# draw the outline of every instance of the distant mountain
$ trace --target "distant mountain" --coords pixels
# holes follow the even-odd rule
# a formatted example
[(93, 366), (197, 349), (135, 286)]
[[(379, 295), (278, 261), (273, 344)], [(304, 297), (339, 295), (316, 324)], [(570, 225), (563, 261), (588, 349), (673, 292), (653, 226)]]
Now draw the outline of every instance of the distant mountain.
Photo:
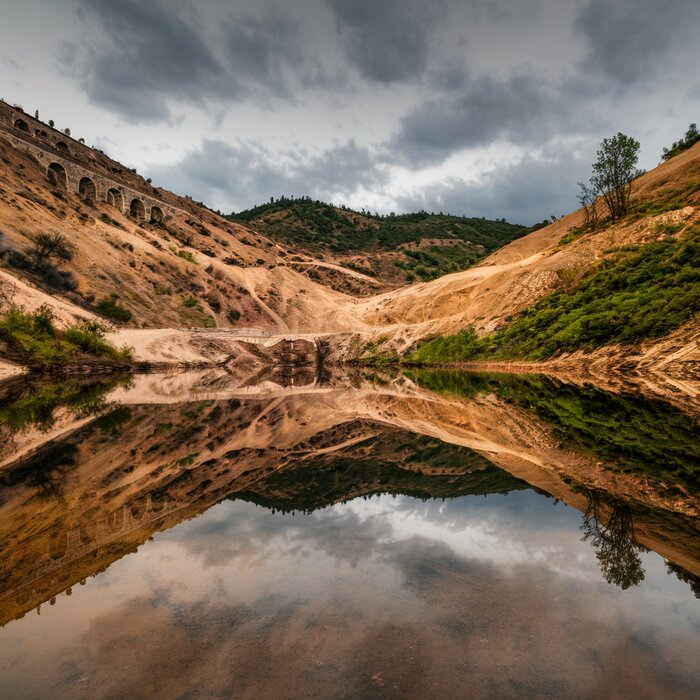
[[(430, 280), (445, 274), (468, 268), (490, 253), (534, 229), (500, 220), (491, 220), (422, 212), (383, 216), (336, 206), (308, 198), (283, 198), (228, 216), (229, 220), (248, 226), (292, 249), (317, 254), (327, 253), (347, 266), (390, 282), (403, 282), (415, 279)], [(364, 261), (357, 256), (367, 256)]]
[[(400, 494), (422, 499), (451, 498), (469, 495), (503, 494), (528, 488), (528, 484), (497, 467), (484, 457), (469, 448), (441, 442), (431, 437), (377, 425), (372, 427), (381, 431), (378, 435), (332, 453), (309, 455), (306, 459), (291, 462), (285, 469), (279, 469), (251, 483), (249, 488), (234, 493), (229, 498), (249, 501), (265, 507), (287, 512), (297, 511), (309, 513), (333, 504), (378, 494)], [(340, 427), (350, 433), (362, 424), (358, 421)]]

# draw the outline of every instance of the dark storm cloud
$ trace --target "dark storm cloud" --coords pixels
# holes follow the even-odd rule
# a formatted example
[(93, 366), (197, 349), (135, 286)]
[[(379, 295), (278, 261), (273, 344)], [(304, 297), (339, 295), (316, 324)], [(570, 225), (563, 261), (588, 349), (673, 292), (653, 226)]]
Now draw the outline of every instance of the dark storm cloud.
[[(650, 0), (590, 0), (578, 11), (572, 30), (585, 41), (586, 57), (571, 64), (560, 79), (546, 78), (530, 69), (519, 68), (505, 79), (486, 72), (472, 77), (459, 65), (441, 73), (433, 73), (432, 93), (402, 118), (390, 144), (398, 158), (418, 165), (441, 162), (457, 151), (489, 145), (500, 139), (529, 148), (540, 147), (557, 137), (574, 134), (585, 136), (602, 133), (614, 123), (615, 105), (623, 86), (633, 91), (642, 81), (651, 84), (659, 80), (672, 85), (680, 76), (668, 74), (672, 59), (693, 43), (700, 29), (700, 13), (696, 0), (678, 0), (665, 4)], [(472, 7), (482, 16), (506, 16), (500, 3), (483, 2)], [(689, 66), (689, 71), (680, 84), (690, 91), (698, 80)]]
[(512, 222), (530, 225), (551, 215), (560, 216), (577, 208), (575, 183), (579, 180), (587, 180), (590, 170), (589, 160), (561, 148), (551, 148), (540, 157), (527, 156), (515, 165), (505, 166), (483, 176), (478, 182), (472, 183), (453, 178), (428, 186), (415, 196), (399, 197), (397, 201), (401, 208), (408, 211), (423, 210), (483, 217), (494, 219), (505, 217)]
[(442, 2), (425, 3), (414, 0), (328, 0), (329, 5), (335, 14), (346, 57), (362, 76), (381, 83), (390, 83), (415, 79), (421, 76), (429, 66), (430, 34), (435, 25), (444, 15)]
[[(642, 139), (644, 157), (679, 137), (689, 122), (697, 119), (700, 80), (697, 76), (700, 11), (697, 0), (523, 0), (298, 0), (292, 4), (276, 0), (71, 0), (79, 9), (81, 38), (65, 44), (59, 61), (91, 101), (130, 123), (170, 121), (166, 148), (184, 153), (194, 132), (213, 136), (173, 166), (152, 168), (150, 173), (163, 184), (211, 203), (239, 209), (281, 194), (338, 198), (368, 190), (389, 209), (426, 208), (531, 221), (575, 207), (576, 180), (588, 176), (568, 174), (577, 167), (576, 156), (563, 150), (556, 158), (538, 158), (565, 143), (589, 143), (591, 155), (600, 139), (621, 129)], [(486, 176), (479, 186), (459, 181), (456, 163), (474, 161), (486, 147), (497, 163), (516, 151), (523, 160)], [(458, 154), (444, 169), (456, 178), (433, 183), (421, 193), (393, 202), (395, 192), (408, 192), (433, 174), (413, 175), (424, 167), (438, 165)], [(237, 137), (265, 139), (227, 145), (224, 128)], [(8, 81), (17, 80), (15, 69), (1, 59)], [(122, 148), (135, 132), (122, 124)], [(282, 134), (300, 146), (280, 146)], [(186, 117), (188, 130), (176, 128)], [(118, 120), (106, 121), (104, 133)]]
[[(291, 63), (298, 63), (304, 58), (300, 49), (298, 28), (292, 24), (277, 18), (270, 18), (264, 21), (256, 20), (232, 24), (227, 30), (227, 49), (235, 71), (250, 77), (254, 77), (256, 81), (274, 89), (279, 94), (287, 95), (289, 90), (285, 68)], [(261, 41), (261, 37), (265, 37), (266, 41)]]
[(224, 69), (197, 31), (182, 18), (159, 2), (142, 2), (138, 0), (82, 0), (81, 6), (87, 18), (96, 20), (104, 31), (107, 38), (104, 44), (94, 44), (86, 57), (75, 58), (70, 64), (83, 74), (83, 87), (92, 101), (109, 109), (131, 121), (154, 121), (166, 119), (171, 115), (165, 99), (172, 97), (195, 101), (214, 96), (224, 88), (230, 93), (241, 89), (232, 81), (224, 81)]
[(335, 79), (340, 84), (337, 71), (333, 71), (308, 49), (308, 41), (301, 23), (285, 15), (281, 9), (260, 19), (231, 20), (225, 31), (226, 54), (229, 59), (231, 71), (255, 93), (290, 99), (294, 98), (299, 86), (312, 87), (330, 87)]
[[(573, 26), (587, 41), (591, 53), (582, 68), (590, 70), (601, 80), (609, 80), (628, 87), (643, 78), (648, 79), (663, 74), (668, 68), (669, 55), (676, 49), (682, 49), (684, 42), (697, 42), (700, 25), (700, 13), (698, 0), (670, 0), (664, 3), (657, 0), (591, 0), (581, 9)], [(690, 69), (689, 77), (698, 70), (696, 65)]]
[[(565, 129), (583, 128), (586, 120), (579, 114), (577, 102), (573, 100), (574, 78), (565, 85), (550, 85), (540, 76), (531, 72), (521, 72), (503, 80), (486, 75), (471, 80), (467, 76), (453, 75), (448, 79), (452, 89), (448, 94), (426, 99), (410, 113), (403, 117), (391, 144), (398, 158), (421, 164), (440, 162), (455, 152), (487, 145), (496, 140), (501, 139), (522, 144), (542, 144)], [(580, 96), (586, 85), (578, 84), (575, 89)]]
[(64, 47), (62, 62), (75, 74), (81, 76), (83, 88), (92, 101), (115, 112), (130, 122), (154, 122), (171, 118), (170, 101), (183, 101), (203, 105), (247, 98), (275, 97), (289, 99), (295, 94), (297, 86), (329, 85), (330, 79), (320, 60), (308, 56), (300, 26), (281, 11), (256, 19), (222, 15), (219, 36), (207, 36), (201, 28), (161, 2), (142, 3), (137, 0), (81, 0), (81, 16), (96, 23), (102, 31), (86, 53), (73, 44)]
[(297, 150), (274, 154), (257, 142), (247, 142), (234, 146), (218, 140), (206, 140), (199, 149), (188, 152), (184, 158), (173, 165), (149, 168), (149, 174), (159, 184), (180, 193), (186, 193), (198, 199), (229, 209), (240, 210), (260, 203), (269, 197), (282, 195), (301, 196), (309, 195), (328, 200), (337, 194), (352, 193), (359, 185), (378, 186), (388, 181), (386, 173), (376, 162), (370, 151), (359, 146), (353, 141), (331, 148), (317, 155)]

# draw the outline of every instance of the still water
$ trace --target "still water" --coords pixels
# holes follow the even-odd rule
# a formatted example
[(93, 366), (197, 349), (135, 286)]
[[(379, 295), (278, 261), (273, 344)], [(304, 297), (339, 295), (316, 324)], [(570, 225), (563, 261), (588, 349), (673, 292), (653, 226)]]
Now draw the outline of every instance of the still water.
[(215, 375), (142, 376), (131, 379), (9, 385), (1, 389), (0, 425), (7, 448), (0, 457), (0, 668), (3, 698), (161, 697), (316, 698), (413, 697), (694, 698), (700, 688), (700, 557), (696, 407), (531, 378), (500, 378), (450, 373), (415, 374), (390, 379), (361, 377), (340, 386), (285, 386), (270, 380), (242, 385)]

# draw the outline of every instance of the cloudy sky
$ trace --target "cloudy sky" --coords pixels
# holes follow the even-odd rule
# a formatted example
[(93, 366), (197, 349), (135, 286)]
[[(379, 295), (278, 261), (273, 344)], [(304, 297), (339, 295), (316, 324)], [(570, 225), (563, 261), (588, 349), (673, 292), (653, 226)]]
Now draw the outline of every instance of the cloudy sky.
[(2, 0), (0, 31), (0, 96), (65, 128), (176, 193), (190, 195), (224, 211), (239, 210), (281, 195), (305, 195), (382, 212), (424, 209), (530, 223), (576, 208), (576, 181), (587, 179), (599, 140), (621, 130), (641, 140), (641, 167), (657, 165), (662, 147), (682, 136), (691, 121), (700, 122), (700, 2), (693, 0), (281, 0)]

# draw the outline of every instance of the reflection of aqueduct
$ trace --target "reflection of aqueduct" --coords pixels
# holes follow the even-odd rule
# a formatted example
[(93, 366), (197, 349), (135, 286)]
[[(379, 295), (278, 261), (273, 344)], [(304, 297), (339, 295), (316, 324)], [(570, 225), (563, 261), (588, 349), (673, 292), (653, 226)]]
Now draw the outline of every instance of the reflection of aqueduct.
[[(54, 594), (77, 582), (71, 576), (71, 564), (82, 570), (78, 563), (84, 556), (94, 560), (101, 559), (108, 566), (113, 560), (109, 552), (120, 553), (120, 542), (132, 542), (128, 535), (142, 531), (148, 536), (159, 529), (158, 522), (188, 505), (173, 501), (163, 502), (147, 494), (94, 521), (66, 530), (59, 525), (50, 542), (48, 551), (33, 563), (30, 576), (22, 581), (21, 585), (0, 592), (0, 627), (15, 615), (7, 617), (6, 612), (25, 607), (26, 603), (37, 598), (40, 602), (48, 598), (41, 594), (48, 589)], [(133, 538), (133, 542), (140, 544), (146, 538), (142, 533)], [(116, 558), (121, 558), (126, 552), (122, 551)], [(97, 573), (92, 566), (90, 573)]]
[(143, 179), (101, 153), (77, 141), (0, 100), (0, 132), (15, 147), (29, 154), (43, 167), (52, 186), (56, 188), (74, 192), (86, 200), (97, 202), (105, 202), (140, 222), (160, 223), (168, 215), (175, 215), (179, 210), (158, 199), (158, 193), (153, 189), (154, 195), (145, 194), (144, 190), (149, 187)]

